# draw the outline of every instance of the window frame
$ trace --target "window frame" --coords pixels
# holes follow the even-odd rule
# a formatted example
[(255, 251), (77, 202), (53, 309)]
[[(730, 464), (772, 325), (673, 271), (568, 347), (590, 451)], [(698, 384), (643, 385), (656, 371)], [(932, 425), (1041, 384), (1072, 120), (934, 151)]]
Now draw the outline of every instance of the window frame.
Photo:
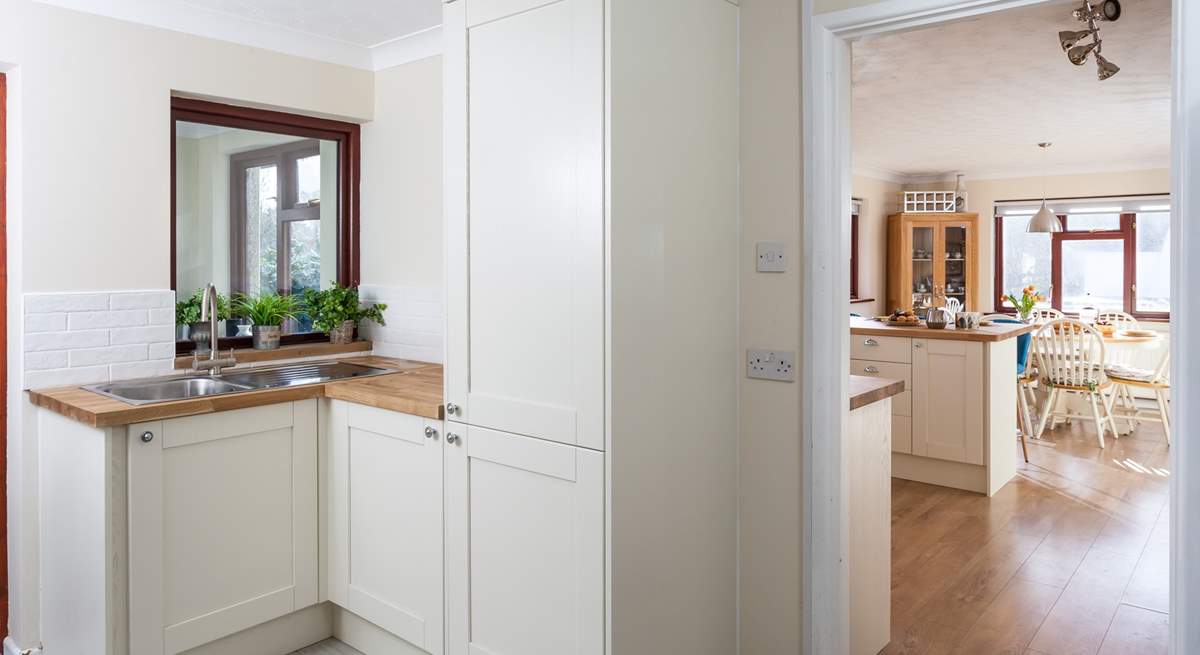
[[(1068, 214), (1056, 214), (1063, 225), (1064, 231), (1051, 234), (1051, 282), (1050, 299), (1052, 307), (1062, 312), (1062, 245), (1065, 241), (1118, 240), (1122, 242), (1123, 266), (1123, 311), (1140, 320), (1157, 321), (1170, 321), (1170, 312), (1137, 311), (1135, 286), (1137, 278), (1136, 258), (1137, 252), (1136, 223), (1137, 212), (1121, 212), (1118, 230), (1071, 230)], [(994, 211), (995, 226), (994, 237), (995, 249), (994, 272), (994, 307), (996, 312), (1015, 314), (1015, 309), (1004, 305), (1003, 232), (1003, 222), (1006, 217), (998, 211)]]
[[(177, 229), (176, 220), (177, 203), (176, 160), (176, 123), (181, 121), (290, 135), (337, 142), (338, 213), (337, 228), (337, 282), (344, 286), (358, 286), (360, 282), (360, 225), (361, 129), (358, 124), (276, 111), (252, 108), (182, 97), (172, 96), (170, 102), (170, 289), (177, 291), (176, 268)], [(280, 343), (291, 344), (324, 341), (329, 337), (323, 331), (282, 335)], [(250, 348), (251, 337), (226, 337), (219, 340), (219, 348)], [(176, 354), (187, 355), (195, 349), (194, 341), (176, 341)]]

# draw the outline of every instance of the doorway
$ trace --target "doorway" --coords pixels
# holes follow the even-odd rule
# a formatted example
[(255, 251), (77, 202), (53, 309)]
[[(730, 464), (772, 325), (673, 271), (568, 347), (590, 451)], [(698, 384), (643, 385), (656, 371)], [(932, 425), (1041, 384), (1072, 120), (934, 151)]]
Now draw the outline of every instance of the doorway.
[[(846, 445), (843, 438), (825, 438), (821, 435), (844, 435), (847, 364), (849, 360), (849, 324), (845, 306), (849, 285), (850, 224), (843, 219), (850, 214), (851, 183), (850, 126), (850, 41), (862, 36), (910, 29), (1033, 4), (1044, 0), (887, 0), (868, 4), (848, 2), (804, 2), (802, 32), (804, 198), (802, 233), (804, 259), (801, 334), (805, 376), (803, 393), (804, 495), (804, 652), (846, 652), (849, 644), (848, 554), (849, 548)], [(1180, 324), (1179, 338), (1172, 340), (1173, 425), (1182, 442), (1190, 424), (1189, 405), (1197, 387), (1191, 374), (1190, 302), (1180, 291), (1200, 280), (1200, 264), (1184, 260), (1190, 231), (1200, 237), (1200, 228), (1188, 225), (1188, 187), (1195, 188), (1198, 174), (1189, 169), (1189, 113), (1190, 99), (1200, 93), (1200, 71), (1192, 72), (1199, 60), (1183, 35), (1194, 35), (1200, 27), (1200, 12), (1179, 0), (1173, 1), (1172, 78), (1172, 233), (1178, 236), (1172, 247), (1172, 296), (1179, 299), (1174, 313)], [(1171, 451), (1171, 642), (1173, 653), (1200, 650), (1200, 625), (1195, 621), (1199, 572), (1183, 555), (1183, 545), (1198, 532), (1194, 517), (1189, 523), (1185, 507), (1200, 500), (1200, 456), (1184, 443)], [(864, 5), (835, 11), (815, 11), (814, 4), (822, 8)]]

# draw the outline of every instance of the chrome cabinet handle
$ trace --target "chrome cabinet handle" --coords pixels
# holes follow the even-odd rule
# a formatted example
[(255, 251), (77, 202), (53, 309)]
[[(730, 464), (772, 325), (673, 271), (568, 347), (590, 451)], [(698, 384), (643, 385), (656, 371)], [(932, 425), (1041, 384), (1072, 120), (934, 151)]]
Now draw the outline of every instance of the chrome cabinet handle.
[(874, 374), (879, 372), (879, 370), (874, 366), (869, 366), (871, 365), (864, 367), (864, 372)]
[(922, 344), (918, 342), (914, 342), (913, 347), (917, 349), (922, 348)]
[(445, 407), (446, 414), (457, 414), (460, 408), (457, 404), (453, 403), (447, 403)]
[(424, 431), (425, 436), (428, 440), (436, 437), (437, 431), (432, 427), (427, 426)]
[(140, 436), (141, 441), (144, 443), (149, 443), (154, 439), (154, 434), (150, 431), (144, 431)]
[(864, 345), (869, 346), (878, 346), (878, 342), (874, 339), (872, 338), (868, 338), (863, 341)]
[(454, 444), (458, 443), (460, 439), (459, 435), (451, 433), (446, 434), (446, 442), (450, 444)]

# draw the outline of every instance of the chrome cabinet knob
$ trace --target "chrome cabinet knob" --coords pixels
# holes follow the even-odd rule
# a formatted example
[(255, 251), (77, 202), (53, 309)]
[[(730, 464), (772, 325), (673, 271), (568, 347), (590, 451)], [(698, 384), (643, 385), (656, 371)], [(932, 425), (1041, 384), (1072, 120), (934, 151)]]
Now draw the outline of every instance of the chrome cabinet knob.
[(436, 437), (437, 432), (435, 428), (427, 426), (424, 431), (425, 436), (428, 440)]
[(446, 414), (457, 414), (460, 408), (457, 404), (453, 403), (447, 403), (445, 407)]
[(869, 366), (871, 365), (864, 367), (864, 372), (874, 374), (879, 372), (879, 370), (874, 366)]
[(922, 344), (919, 342), (914, 342), (913, 347), (917, 349), (918, 349), (922, 348)]
[(446, 436), (446, 442), (450, 444), (454, 444), (458, 443), (460, 438), (458, 434), (448, 433)]
[(141, 441), (144, 443), (149, 443), (154, 439), (154, 434), (150, 431), (144, 431), (140, 436)]
[(877, 346), (878, 342), (874, 339), (873, 338), (869, 338), (864, 340), (864, 345), (869, 346)]

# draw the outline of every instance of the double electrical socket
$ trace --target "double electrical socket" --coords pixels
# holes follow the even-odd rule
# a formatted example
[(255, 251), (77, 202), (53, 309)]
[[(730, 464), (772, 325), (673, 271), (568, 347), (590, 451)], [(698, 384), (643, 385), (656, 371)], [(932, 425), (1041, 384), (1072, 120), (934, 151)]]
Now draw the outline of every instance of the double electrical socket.
[(761, 350), (747, 350), (747, 376), (751, 378), (778, 381), (795, 382), (795, 351)]

